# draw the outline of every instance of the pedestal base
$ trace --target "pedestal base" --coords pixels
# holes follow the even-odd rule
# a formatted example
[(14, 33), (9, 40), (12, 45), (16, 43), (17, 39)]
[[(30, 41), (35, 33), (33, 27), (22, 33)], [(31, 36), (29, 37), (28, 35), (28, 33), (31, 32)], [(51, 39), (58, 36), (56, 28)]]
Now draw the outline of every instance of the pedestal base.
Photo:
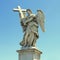
[(33, 48), (29, 48), (27, 49), (17, 50), (17, 51), (19, 55), (19, 60), (40, 60), (40, 55), (43, 53), (37, 49)]

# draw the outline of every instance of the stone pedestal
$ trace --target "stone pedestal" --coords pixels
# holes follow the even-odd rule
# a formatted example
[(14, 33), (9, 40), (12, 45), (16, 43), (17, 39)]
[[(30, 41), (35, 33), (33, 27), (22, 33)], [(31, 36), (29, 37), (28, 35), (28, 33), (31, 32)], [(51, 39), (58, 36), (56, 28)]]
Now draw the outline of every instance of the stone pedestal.
[(17, 51), (19, 55), (18, 59), (19, 57), (19, 60), (40, 60), (40, 55), (41, 57), (42, 52), (35, 48), (29, 48), (25, 49), (17, 50)]

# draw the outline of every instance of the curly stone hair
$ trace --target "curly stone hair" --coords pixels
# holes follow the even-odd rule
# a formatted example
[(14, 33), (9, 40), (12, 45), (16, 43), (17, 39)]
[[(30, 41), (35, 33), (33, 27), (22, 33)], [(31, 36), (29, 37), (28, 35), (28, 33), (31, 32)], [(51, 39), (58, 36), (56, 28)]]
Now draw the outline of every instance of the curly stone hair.
[(31, 13), (33, 12), (29, 9), (25, 10), (28, 11), (30, 11)]

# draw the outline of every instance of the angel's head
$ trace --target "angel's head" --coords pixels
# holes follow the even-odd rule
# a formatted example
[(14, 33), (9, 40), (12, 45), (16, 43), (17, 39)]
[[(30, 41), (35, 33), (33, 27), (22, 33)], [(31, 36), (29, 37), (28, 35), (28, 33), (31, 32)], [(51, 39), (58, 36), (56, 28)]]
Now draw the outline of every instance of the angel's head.
[(29, 14), (28, 15), (32, 14), (32, 11), (29, 9), (28, 9), (25, 11)]
[(42, 10), (37, 10), (37, 12), (43, 13)]

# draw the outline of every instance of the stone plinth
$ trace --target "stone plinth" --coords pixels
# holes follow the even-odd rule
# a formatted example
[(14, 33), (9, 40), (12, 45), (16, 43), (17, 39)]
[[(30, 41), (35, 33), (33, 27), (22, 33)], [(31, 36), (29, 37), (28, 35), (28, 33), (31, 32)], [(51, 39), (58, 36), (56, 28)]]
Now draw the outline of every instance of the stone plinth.
[(17, 50), (17, 51), (19, 55), (19, 60), (40, 60), (40, 56), (42, 53), (42, 52), (35, 48), (29, 48), (25, 49)]

